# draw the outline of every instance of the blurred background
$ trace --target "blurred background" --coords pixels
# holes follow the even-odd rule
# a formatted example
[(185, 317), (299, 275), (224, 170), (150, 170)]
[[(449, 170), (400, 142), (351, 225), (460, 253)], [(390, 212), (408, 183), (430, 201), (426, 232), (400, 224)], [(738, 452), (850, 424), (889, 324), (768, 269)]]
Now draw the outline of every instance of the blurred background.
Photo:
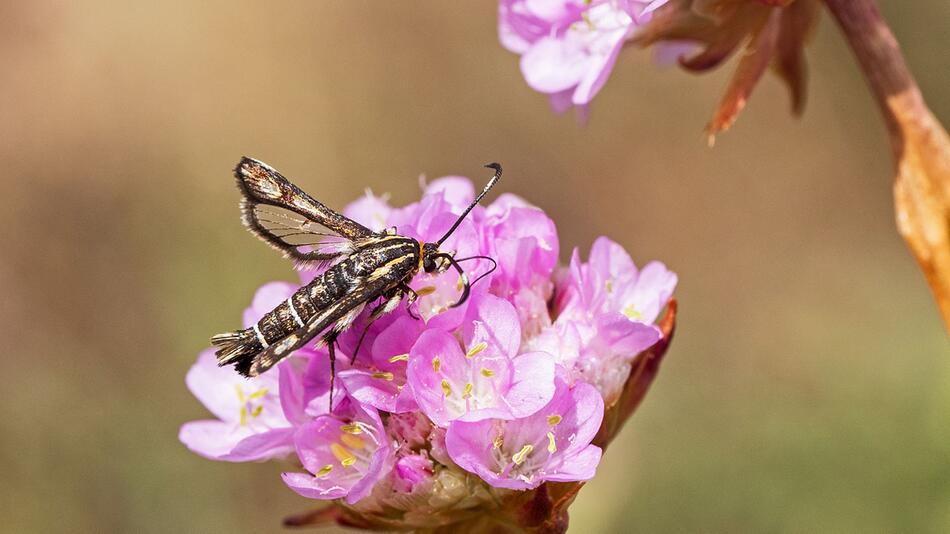
[[(278, 464), (219, 464), (191, 454), (176, 439), (181, 423), (208, 415), (184, 386), (184, 375), (212, 333), (231, 329), (261, 282), (296, 278), (289, 265), (241, 228), (231, 170), (244, 153), (270, 162), (327, 205), (341, 207), (370, 187), (402, 205), (418, 197), (417, 177), (457, 174), (486, 178), (482, 163), (498, 160), (506, 166), (503, 188), (542, 206), (559, 225), (563, 256), (605, 234), (622, 243), (639, 263), (659, 258), (679, 273), (680, 329), (655, 386), (571, 511), (575, 532), (945, 532), (950, 530), (950, 346), (922, 276), (893, 226), (890, 157), (884, 128), (847, 47), (826, 15), (809, 50), (811, 77), (808, 110), (800, 121), (789, 116), (787, 95), (775, 78), (765, 78), (734, 129), (709, 150), (701, 132), (735, 64), (703, 78), (654, 66), (649, 52), (627, 50), (593, 107), (588, 125), (551, 113), (546, 98), (524, 85), (516, 58), (496, 41), (496, 4), (429, 1), (412, 3), (220, 2), (4, 2), (0, 9), (0, 224), (0, 327), (6, 344), (0, 418), (2, 531), (17, 532), (277, 532), (281, 518), (312, 506), (281, 483)], [(943, 0), (881, 2), (936, 116), (950, 124), (950, 4)]]

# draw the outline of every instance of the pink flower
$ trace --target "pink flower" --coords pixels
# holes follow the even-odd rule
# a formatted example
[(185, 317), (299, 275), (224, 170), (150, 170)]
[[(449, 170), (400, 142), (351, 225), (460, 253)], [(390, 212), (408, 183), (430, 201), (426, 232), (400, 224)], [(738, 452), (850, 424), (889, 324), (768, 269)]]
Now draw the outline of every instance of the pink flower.
[(668, 302), (677, 283), (677, 277), (660, 262), (650, 262), (640, 272), (624, 249), (609, 239), (601, 237), (592, 246), (589, 262), (584, 265), (575, 249), (567, 274), (558, 283), (558, 317), (553, 326), (537, 338), (533, 347), (539, 350), (549, 350), (552, 345), (564, 348), (559, 363), (568, 368), (572, 379), (580, 379), (595, 385), (609, 404), (616, 399), (629, 373), (634, 356), (656, 343), (661, 337), (660, 329), (653, 324), (663, 306)]
[[(266, 374), (251, 380), (243, 378), (230, 369), (218, 367), (213, 349), (207, 349), (200, 354), (197, 361), (187, 373), (186, 382), (193, 394), (216, 416), (217, 420), (202, 420), (186, 423), (180, 428), (179, 439), (192, 451), (210, 459), (238, 462), (263, 460), (282, 457), (294, 452), (292, 438), (294, 429), (285, 416), (281, 405), (277, 377), (284, 372)], [(284, 369), (288, 364), (281, 364), (280, 369)]]
[[(242, 461), (296, 457), (305, 472), (284, 472), (283, 479), (292, 490), (308, 498), (340, 501), (327, 510), (346, 510), (345, 524), (425, 530), (496, 511), (510, 490), (531, 490), (546, 481), (585, 481), (593, 476), (602, 451), (591, 443), (607, 407), (614, 404), (639, 352), (656, 343), (662, 333), (654, 323), (676, 286), (676, 275), (657, 262), (638, 270), (622, 247), (604, 238), (596, 240), (586, 264), (575, 250), (569, 267), (556, 271), (560, 246), (555, 224), (542, 210), (513, 195), (503, 194), (487, 207), (476, 207), (443, 247), (454, 252), (473, 284), (468, 300), (453, 309), (463, 290), (454, 270), (436, 275), (418, 274), (410, 284), (420, 295), (412, 313), (403, 305), (368, 326), (365, 314), (338, 338), (334, 381), (327, 348), (310, 344), (259, 377), (248, 381), (229, 368), (218, 368), (210, 350), (203, 353), (186, 378), (189, 387), (218, 419), (185, 423), (179, 437), (192, 451), (215, 460)], [(377, 231), (395, 227), (398, 233), (428, 242), (440, 238), (474, 197), (474, 188), (466, 178), (446, 177), (430, 182), (419, 201), (403, 207), (391, 207), (385, 197), (368, 193), (343, 212)], [(243, 317), (248, 326), (298, 289), (295, 284), (276, 282), (262, 285)], [(589, 10), (586, 4), (523, 2), (548, 16), (562, 16), (558, 6)], [(316, 269), (300, 272), (304, 284), (320, 272)], [(329, 405), (332, 382), (334, 406)]]
[(532, 337), (551, 323), (546, 304), (554, 291), (550, 276), (558, 262), (559, 242), (555, 224), (543, 211), (512, 194), (503, 194), (486, 209), (483, 224), (484, 249), (498, 262), (498, 268), (492, 278), (491, 293), (504, 297), (515, 305), (522, 327), (523, 337)]
[(323, 415), (298, 428), (294, 437), (297, 454), (308, 473), (284, 473), (282, 477), (287, 485), (302, 496), (327, 500), (343, 498), (352, 504), (367, 496), (372, 490), (373, 486), (385, 473), (383, 469), (392, 454), (381, 420), (374, 409), (360, 406), (356, 403), (349, 403), (332, 415)]
[(423, 333), (410, 352), (408, 376), (413, 393), (423, 412), (437, 425), (444, 426), (455, 420), (473, 421), (488, 418), (510, 419), (531, 414), (549, 401), (554, 391), (555, 366), (553, 357), (542, 352), (519, 353), (521, 334), (516, 312), (508, 302), (490, 295), (486, 295), (479, 299), (471, 325), (465, 330), (462, 347), (456, 338), (441, 330), (429, 330)]
[(340, 372), (338, 376), (354, 399), (369, 406), (392, 413), (402, 413), (419, 409), (410, 390), (406, 387), (408, 362), (410, 350), (422, 331), (424, 325), (408, 316), (404, 315), (399, 317), (375, 337), (370, 350), (371, 360), (367, 365), (357, 361), (357, 367)]
[(504, 47), (521, 55), (521, 69), (526, 81), (531, 88), (551, 96), (552, 104), (558, 112), (566, 110), (570, 105), (583, 106), (588, 104), (604, 85), (625, 42), (632, 37), (635, 31), (649, 20), (653, 11), (668, 0), (594, 0), (589, 2), (574, 0), (501, 0), (499, 4), (499, 37)]
[(446, 433), (446, 445), (450, 456), (459, 466), (474, 473), (493, 486), (514, 489), (532, 489), (546, 481), (583, 481), (593, 477), (601, 456), (601, 448), (590, 444), (600, 426), (604, 410), (604, 401), (594, 388), (584, 383), (578, 383), (571, 389), (564, 380), (557, 379), (555, 395), (548, 404), (531, 416), (513, 420), (492, 419), (475, 422), (455, 422)]

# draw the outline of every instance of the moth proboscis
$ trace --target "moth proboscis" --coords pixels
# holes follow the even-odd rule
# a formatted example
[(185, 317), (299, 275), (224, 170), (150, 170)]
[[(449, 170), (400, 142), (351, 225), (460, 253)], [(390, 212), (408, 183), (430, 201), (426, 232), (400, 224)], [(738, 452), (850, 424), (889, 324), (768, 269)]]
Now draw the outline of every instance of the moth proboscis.
[(293, 184), (272, 167), (245, 156), (234, 170), (241, 196), (242, 220), (247, 229), (300, 266), (331, 266), (248, 328), (216, 335), (211, 338), (220, 366), (233, 364), (238, 372), (247, 377), (257, 376), (319, 335), (328, 348), (331, 366), (331, 381), (335, 371), (335, 338), (349, 327), (368, 304), (375, 303), (370, 312), (367, 325), (383, 314), (393, 311), (405, 297), (409, 308), (419, 296), (408, 284), (418, 272), (443, 273), (451, 266), (459, 273), (463, 291), (453, 307), (463, 304), (469, 295), (471, 284), (458, 262), (478, 258), (496, 262), (485, 255), (458, 260), (450, 253), (439, 248), (502, 176), (502, 167), (496, 163), (485, 165), (495, 173), (486, 186), (437, 242), (424, 242), (398, 234), (395, 228), (376, 232), (330, 209)]

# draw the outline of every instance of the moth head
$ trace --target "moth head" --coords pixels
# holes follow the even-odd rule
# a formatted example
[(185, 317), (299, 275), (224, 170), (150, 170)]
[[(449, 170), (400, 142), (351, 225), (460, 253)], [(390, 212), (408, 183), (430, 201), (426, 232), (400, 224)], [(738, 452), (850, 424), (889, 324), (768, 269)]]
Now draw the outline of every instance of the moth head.
[(424, 243), (422, 249), (423, 260), (422, 262), (423, 268), (426, 273), (441, 273), (447, 270), (451, 266), (450, 254), (440, 251), (437, 243)]

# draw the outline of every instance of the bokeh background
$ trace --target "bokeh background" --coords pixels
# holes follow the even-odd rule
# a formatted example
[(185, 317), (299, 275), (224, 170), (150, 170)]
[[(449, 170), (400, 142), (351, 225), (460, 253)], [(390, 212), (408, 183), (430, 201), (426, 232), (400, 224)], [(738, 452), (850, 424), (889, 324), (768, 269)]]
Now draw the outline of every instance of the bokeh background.
[[(543, 207), (558, 223), (564, 257), (603, 233), (622, 243), (639, 262), (660, 258), (680, 274), (681, 328), (656, 385), (571, 511), (575, 532), (945, 532), (950, 530), (950, 347), (922, 277), (893, 227), (888, 141), (875, 107), (831, 19), (824, 17), (809, 52), (812, 76), (807, 113), (800, 121), (789, 116), (785, 91), (772, 77), (763, 81), (736, 127), (709, 150), (701, 132), (735, 64), (703, 78), (653, 66), (650, 53), (629, 49), (595, 103), (587, 126), (551, 112), (545, 99), (523, 84), (515, 57), (497, 43), (495, 3), (423, 2), (4, 2), (0, 7), (0, 283), (4, 373), (0, 393), (0, 530), (12, 532), (262, 532), (279, 530), (280, 519), (312, 505), (282, 486), (278, 464), (218, 464), (191, 454), (176, 440), (179, 424), (207, 414), (184, 387), (183, 376), (210, 334), (232, 328), (258, 285), (272, 279), (295, 279), (289, 265), (241, 229), (230, 170), (243, 153), (269, 161), (330, 206), (342, 207), (369, 187), (403, 205), (418, 196), (418, 175), (463, 174), (485, 179), (482, 162), (498, 160), (508, 172), (501, 186)], [(943, 0), (881, 2), (937, 117), (950, 124), (950, 4)]]

